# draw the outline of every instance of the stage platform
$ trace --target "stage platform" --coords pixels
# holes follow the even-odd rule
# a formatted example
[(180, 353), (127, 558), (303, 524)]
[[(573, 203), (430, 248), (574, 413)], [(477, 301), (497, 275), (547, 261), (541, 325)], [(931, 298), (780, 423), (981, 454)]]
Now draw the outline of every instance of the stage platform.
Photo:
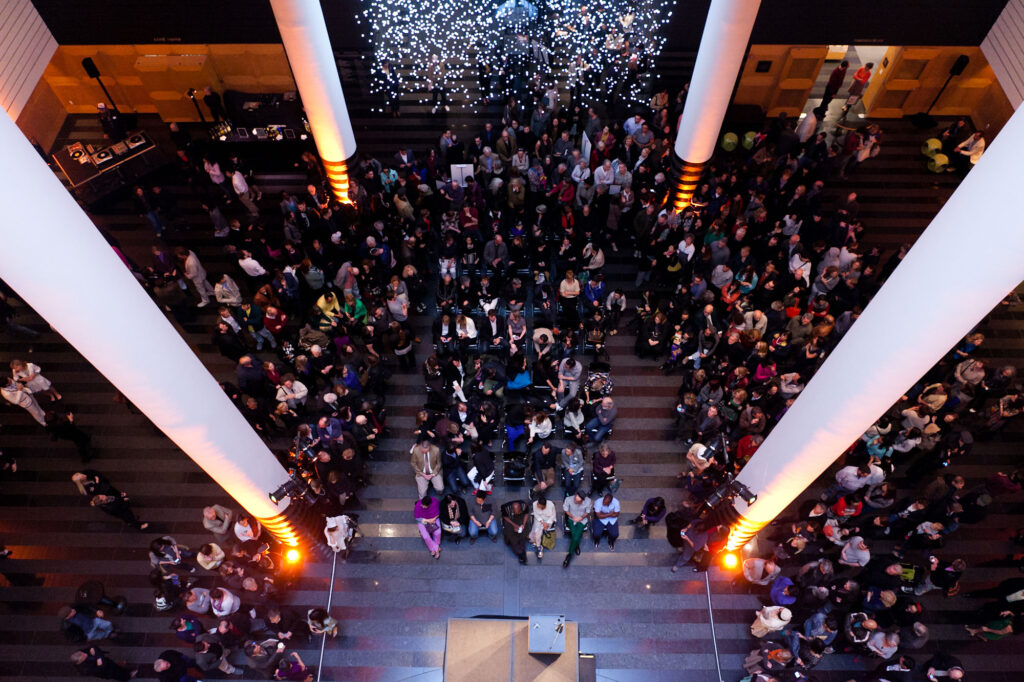
[[(534, 649), (538, 648), (537, 640), (544, 640), (544, 648), (561, 649), (564, 635), (564, 651), (560, 653), (530, 654), (531, 621), (527, 619), (477, 618), (452, 618), (448, 620), (444, 667), (444, 679), (448, 682), (516, 682), (532, 680), (539, 682), (575, 682), (579, 681), (579, 634), (576, 622), (564, 622), (564, 632), (541, 633), (541, 629), (551, 629), (553, 617), (534, 618)], [(558, 643), (554, 648), (550, 645), (557, 639)]]

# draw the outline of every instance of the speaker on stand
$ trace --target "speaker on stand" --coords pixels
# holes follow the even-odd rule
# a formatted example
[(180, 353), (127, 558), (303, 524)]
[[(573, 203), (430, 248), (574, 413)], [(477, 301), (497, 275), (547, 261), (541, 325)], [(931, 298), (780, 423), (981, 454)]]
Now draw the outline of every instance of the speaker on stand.
[(89, 77), (95, 79), (98, 83), (114, 112), (119, 113), (116, 105), (102, 81), (100, 71), (91, 57), (87, 57), (82, 59), (81, 63), (85, 71)]
[(962, 75), (969, 63), (969, 56), (964, 54), (960, 54), (951, 67), (947, 78), (943, 85), (929, 106), (926, 111), (915, 114), (911, 117), (911, 121), (914, 126), (920, 129), (929, 129), (937, 126), (937, 121), (929, 114), (946, 89), (953, 77)]

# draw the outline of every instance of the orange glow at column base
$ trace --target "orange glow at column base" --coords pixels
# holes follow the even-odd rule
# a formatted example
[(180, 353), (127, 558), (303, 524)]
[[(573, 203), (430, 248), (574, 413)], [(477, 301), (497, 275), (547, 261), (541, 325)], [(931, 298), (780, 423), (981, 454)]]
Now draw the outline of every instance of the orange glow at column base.
[(342, 203), (347, 204), (352, 204), (349, 194), (350, 185), (346, 162), (345, 161), (335, 162), (324, 159), (323, 164), (325, 168), (329, 184), (336, 199)]
[(676, 212), (681, 212), (691, 205), (693, 195), (697, 189), (706, 163), (692, 163), (674, 158), (674, 171), (675, 187), (671, 196), (671, 202)]
[(739, 520), (731, 526), (726, 545), (726, 551), (731, 552), (737, 552), (767, 524), (767, 522), (754, 522), (749, 520), (741, 515)]
[(299, 547), (300, 543), (300, 536), (289, 520), (282, 515), (278, 515), (270, 518), (257, 518), (261, 525), (272, 534), (284, 545), (291, 548)]

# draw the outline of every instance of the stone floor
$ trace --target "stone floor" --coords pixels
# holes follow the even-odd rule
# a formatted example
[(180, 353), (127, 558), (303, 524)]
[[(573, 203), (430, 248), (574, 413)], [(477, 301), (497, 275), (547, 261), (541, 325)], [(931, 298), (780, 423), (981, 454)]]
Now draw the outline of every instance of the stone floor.
[[(332, 612), (342, 620), (342, 635), (326, 646), (323, 680), (441, 679), (446, 619), (453, 616), (506, 615), (559, 612), (580, 623), (580, 651), (595, 654), (599, 679), (608, 681), (717, 680), (703, 575), (668, 572), (673, 556), (662, 527), (641, 538), (625, 525), (615, 553), (587, 547), (568, 572), (559, 566), (565, 539), (542, 565), (520, 566), (503, 545), (447, 546), (440, 562), (426, 554), (409, 512), (415, 494), (407, 464), (408, 435), (423, 392), (418, 374), (396, 375), (388, 401), (394, 437), (384, 443), (373, 466), (373, 483), (362, 495), (361, 525), (365, 536), (347, 563), (337, 566)], [(168, 532), (184, 544), (197, 545), (206, 539), (199, 523), (201, 507), (225, 495), (143, 417), (112, 401), (114, 393), (108, 382), (29, 310), (21, 320), (45, 333), (31, 346), (0, 336), (0, 364), (18, 355), (39, 364), (76, 410), (82, 425), (94, 435), (99, 455), (92, 465), (133, 497), (143, 517), (154, 524), (146, 534), (137, 533), (89, 508), (69, 480), (79, 463), (70, 445), (52, 442), (22, 411), (0, 406), (0, 446), (19, 457), (19, 472), (0, 481), (0, 540), (16, 552), (0, 568), (9, 574), (38, 576), (39, 585), (0, 586), (0, 656), (4, 679), (62, 682), (76, 677), (66, 658), (74, 648), (62, 639), (55, 614), (85, 579), (98, 578), (132, 604), (115, 622), (125, 635), (109, 649), (134, 663), (150, 663), (161, 650), (178, 644), (167, 628), (171, 616), (153, 612), (145, 547), (151, 537)], [(677, 446), (666, 439), (678, 378), (664, 378), (653, 363), (634, 358), (629, 335), (619, 335), (609, 344), (621, 423), (612, 437), (624, 483), (619, 495), (627, 516), (653, 493), (676, 501), (675, 475), (680, 458)], [(928, 176), (916, 151), (924, 134), (901, 122), (885, 122), (887, 151), (858, 170), (843, 187), (859, 191), (870, 242), (888, 250), (915, 237), (953, 189), (953, 179)], [(1024, 666), (1011, 641), (984, 644), (967, 640), (962, 628), (977, 604), (963, 597), (924, 599), (935, 644), (962, 657), (974, 681), (1001, 682), (1020, 679)], [(964, 590), (1016, 574), (1003, 559), (1013, 549), (1006, 539), (1019, 522), (1020, 502), (998, 502), (984, 524), (953, 536), (948, 550), (971, 561)], [(753, 647), (747, 629), (759, 602), (729, 585), (731, 577), (713, 570), (710, 576), (723, 680), (739, 680), (743, 656)], [(150, 228), (125, 205), (115, 203), (93, 217), (132, 257), (143, 259), (153, 238)], [(983, 328), (990, 339), (981, 353), (997, 362), (1019, 362), (1023, 351), (1021, 311), (1005, 308), (995, 311)], [(997, 438), (978, 445), (969, 465), (959, 468), (973, 483), (994, 470), (1016, 466), (1020, 427), (1014, 424)], [(213, 248), (205, 215), (180, 185), (170, 180), (166, 186), (181, 197), (181, 208), (194, 230), (181, 239), (197, 249), (214, 277), (229, 265)], [(331, 565), (310, 563), (288, 601), (302, 607), (326, 604)], [(231, 377), (232, 369), (208, 342), (209, 312), (181, 331), (217, 377)], [(860, 678), (866, 662), (834, 655), (821, 666), (819, 680)], [(262, 178), (267, 194), (301, 185), (301, 178), (286, 173)], [(93, 120), (72, 120), (67, 135), (87, 141), (98, 134)], [(631, 280), (630, 266), (618, 263), (608, 268), (614, 284)], [(300, 650), (307, 663), (317, 663), (319, 649)], [(497, 486), (498, 500), (520, 494)]]

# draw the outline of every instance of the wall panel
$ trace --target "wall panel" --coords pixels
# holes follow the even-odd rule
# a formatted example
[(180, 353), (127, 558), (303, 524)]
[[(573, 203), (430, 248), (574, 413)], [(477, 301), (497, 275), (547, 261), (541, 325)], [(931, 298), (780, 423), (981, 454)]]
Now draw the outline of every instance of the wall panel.
[(0, 5), (0, 106), (16, 121), (35, 89), (35, 88), (57, 46), (56, 41), (30, 0), (1, 0)]
[(992, 68), (1006, 97), (1015, 110), (1024, 100), (1024, 0), (1010, 0), (981, 44), (981, 48)]
[(198, 114), (186, 94), (191, 87), (200, 93), (207, 84), (218, 91), (230, 89), (259, 93), (280, 93), (296, 90), (283, 47), (279, 44), (241, 44), (219, 45), (193, 44), (147, 44), (143, 45), (60, 45), (45, 74), (45, 79), (70, 113), (93, 113), (96, 104), (105, 98), (94, 80), (86, 75), (81, 65), (82, 57), (92, 57), (101, 71), (101, 76), (115, 102), (122, 111), (159, 114), (165, 121), (198, 121)]

